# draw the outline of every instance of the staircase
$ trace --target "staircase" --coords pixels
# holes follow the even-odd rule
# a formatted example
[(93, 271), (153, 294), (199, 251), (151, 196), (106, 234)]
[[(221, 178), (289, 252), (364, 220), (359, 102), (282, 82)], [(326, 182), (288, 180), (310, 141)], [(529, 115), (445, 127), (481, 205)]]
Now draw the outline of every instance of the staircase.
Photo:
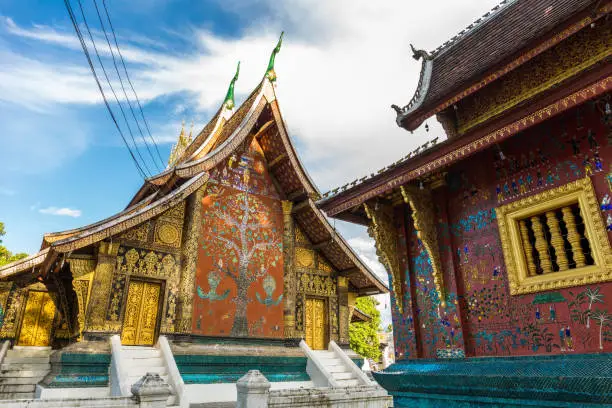
[(0, 366), (0, 400), (15, 399), (34, 399), (36, 384), (44, 378), (50, 371), (49, 357), (51, 352), (51, 347), (22, 347), (16, 346), (12, 349), (8, 350)]
[[(121, 354), (122, 364), (125, 368), (127, 382), (130, 386), (136, 382), (147, 373), (158, 373), (168, 384), (168, 369), (165, 363), (161, 350), (155, 347), (135, 346), (121, 346)], [(170, 389), (172, 393), (168, 400), (168, 406), (178, 405), (178, 398), (174, 389)]]
[(323, 366), (335, 381), (338, 387), (343, 387), (356, 386), (361, 384), (360, 381), (350, 368), (346, 365), (344, 361), (338, 357), (334, 351), (318, 350), (313, 350), (313, 352)]

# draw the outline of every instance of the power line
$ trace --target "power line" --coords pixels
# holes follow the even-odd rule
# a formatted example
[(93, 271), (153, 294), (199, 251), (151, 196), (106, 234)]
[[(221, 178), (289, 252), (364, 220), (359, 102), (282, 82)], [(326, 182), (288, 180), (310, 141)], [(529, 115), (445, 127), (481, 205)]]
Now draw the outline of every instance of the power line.
[(104, 76), (113, 95), (119, 107), (129, 132), (137, 154), (142, 162), (149, 176), (152, 174), (147, 165), (139, 150), (128, 120), (124, 110), (118, 98), (102, 62), (100, 55), (98, 51), (90, 29), (86, 19), (84, 11), (81, 0), (77, 0), (78, 2), (81, 13), (83, 20), (85, 26), (92, 44), (99, 63), (102, 69)]
[(141, 177), (146, 178), (146, 175), (136, 158), (125, 137), (121, 129), (109, 104), (97, 75), (90, 55), (86, 44), (81, 33), (70, 3), (70, 0), (64, 0), (64, 2), (70, 18), (82, 47), (91, 71), (102, 96), (107, 109), (116, 127), (120, 134), (122, 139), (128, 150), (132, 159), (134, 162)]
[(110, 28), (113, 35), (114, 41), (119, 54), (120, 58), (122, 64), (129, 84), (133, 92), (139, 108), (142, 117), (149, 136), (156, 150), (157, 154), (163, 165), (164, 161), (161, 155), (157, 145), (152, 135), (147, 121), (145, 117), (144, 112), (137, 94), (129, 76), (127, 68), (118, 43), (114, 28), (112, 24), (106, 3), (106, 0), (102, 0), (102, 1)]
[[(134, 111), (132, 104), (126, 92), (122, 78), (116, 63), (115, 54), (112, 47), (105, 28), (98, 6), (97, 1), (93, 0), (94, 4), (101, 26), (103, 32), (111, 54), (115, 70), (118, 76), (123, 93), (126, 99), (133, 118), (136, 123), (138, 129), (142, 139), (150, 156), (152, 160), (154, 165), (157, 166), (155, 162), (156, 159), (151, 150), (146, 140), (142, 130), (139, 122)], [(163, 170), (164, 167), (163, 160), (159, 157), (161, 164)]]

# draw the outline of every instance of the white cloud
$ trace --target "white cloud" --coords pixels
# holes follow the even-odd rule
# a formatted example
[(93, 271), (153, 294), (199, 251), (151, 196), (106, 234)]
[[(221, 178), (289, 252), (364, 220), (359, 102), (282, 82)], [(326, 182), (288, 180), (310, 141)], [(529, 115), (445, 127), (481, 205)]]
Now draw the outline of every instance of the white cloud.
[[(418, 80), (420, 63), (411, 59), (410, 42), (419, 48), (431, 49), (448, 39), (495, 4), (498, 0), (465, 3), (448, 0), (427, 3), (396, 0), (373, 2), (366, 0), (290, 0), (284, 1), (261, 0), (253, 3), (223, 1), (222, 5), (243, 21), (242, 34), (235, 38), (219, 37), (210, 31), (196, 28), (191, 32), (197, 37), (191, 52), (180, 55), (145, 47), (142, 38), (136, 42), (122, 41), (122, 51), (130, 67), (130, 73), (141, 100), (146, 101), (166, 95), (186, 91), (197, 96), (197, 108), (203, 112), (213, 111), (222, 100), (237, 61), (242, 60), (241, 75), (236, 91), (244, 97), (260, 80), (279, 32), (286, 28), (285, 42), (277, 61), (279, 99), (293, 137), (299, 141), (300, 153), (315, 181), (325, 190), (370, 173), (397, 159), (426, 140), (441, 135), (441, 129), (433, 119), (429, 121), (431, 131), (427, 135), (421, 128), (412, 135), (396, 126), (390, 103), (405, 104), (410, 100)], [(11, 35), (74, 50), (79, 64), (64, 60), (44, 62), (21, 56), (0, 55), (0, 61), (11, 61), (11, 66), (0, 66), (0, 94), (8, 100), (34, 107), (59, 103), (101, 103), (90, 73), (84, 66), (72, 29), (38, 25), (23, 28), (5, 16), (2, 26)], [(105, 41), (96, 33), (100, 50), (111, 66)], [(253, 4), (266, 9), (254, 18)], [(175, 132), (158, 139), (166, 140), (175, 136)], [(159, 129), (151, 129), (158, 136)]]
[(5, 187), (0, 186), (0, 195), (9, 196), (14, 196), (16, 193), (16, 191)]
[(80, 217), (82, 215), (82, 211), (77, 209), (73, 209), (65, 207), (64, 208), (52, 207), (43, 208), (38, 210), (40, 213), (44, 214), (60, 216), (67, 216), (71, 217), (76, 218)]

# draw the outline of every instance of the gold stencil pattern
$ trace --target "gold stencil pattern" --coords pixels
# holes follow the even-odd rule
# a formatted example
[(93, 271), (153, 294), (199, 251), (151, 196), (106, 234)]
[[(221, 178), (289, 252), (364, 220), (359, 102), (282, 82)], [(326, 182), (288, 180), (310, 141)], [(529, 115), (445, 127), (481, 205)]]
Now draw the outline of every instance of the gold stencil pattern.
[(325, 302), (323, 299), (307, 298), (306, 303), (305, 330), (305, 342), (314, 350), (323, 350), (326, 348), (325, 341), (325, 331), (326, 323)]
[(321, 296), (336, 296), (336, 284), (334, 279), (330, 276), (325, 276), (307, 273), (301, 273), (298, 285), (299, 292)]
[(305, 248), (297, 247), (295, 249), (295, 257), (297, 266), (304, 268), (310, 268), (314, 267), (314, 251)]
[(55, 306), (51, 298), (47, 292), (35, 291), (29, 291), (19, 337), (17, 344), (20, 346), (49, 346), (53, 321), (55, 314)]
[(155, 331), (159, 306), (159, 302), (161, 287), (159, 283), (136, 281), (132, 281), (129, 286), (128, 295), (128, 300), (126, 306), (123, 328), (121, 336), (122, 345), (153, 345), (155, 340)]

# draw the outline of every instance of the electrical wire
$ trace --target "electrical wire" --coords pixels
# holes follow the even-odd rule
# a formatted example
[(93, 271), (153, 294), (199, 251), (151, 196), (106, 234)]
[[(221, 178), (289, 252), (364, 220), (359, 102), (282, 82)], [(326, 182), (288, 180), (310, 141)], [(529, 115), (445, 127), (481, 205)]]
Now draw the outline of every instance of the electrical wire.
[(91, 71), (104, 101), (106, 107), (124, 143), (127, 148), (132, 159), (138, 171), (143, 179), (146, 179), (146, 174), (136, 158), (119, 125), (115, 116), (105, 95), (91, 58), (86, 44), (84, 40), (69, 0), (64, 0), (65, 5), (74, 28), (82, 47)]
[(142, 163), (149, 177), (152, 174), (140, 152), (137, 145), (135, 138), (124, 110), (118, 98), (102, 62), (101, 58), (94, 40), (85, 15), (81, 0), (77, 0), (80, 9), (84, 24), (96, 55), (99, 63), (109, 87), (119, 107), (127, 127), (135, 149), (138, 156), (142, 162)]
[(110, 28), (114, 39), (115, 45), (118, 51), (120, 58), (122, 64), (126, 75), (127, 80), (133, 92), (139, 108), (142, 117), (150, 139), (154, 146), (157, 154), (163, 166), (164, 161), (161, 155), (158, 147), (152, 135), (142, 107), (138, 96), (129, 76), (129, 74), (123, 57), (119, 46), (114, 28), (112, 24), (109, 12), (106, 4), (106, 0), (102, 0), (105, 11)]
[[(114, 52), (112, 47), (104, 24), (100, 12), (98, 5), (96, 0), (93, 0), (97, 15), (109, 49), (110, 50), (113, 63), (116, 72), (120, 82), (121, 88), (125, 97), (132, 115), (136, 124), (142, 140), (152, 160), (153, 164), (157, 167), (157, 163), (155, 163), (156, 158), (153, 154), (149, 145), (146, 140), (142, 130), (139, 122), (134, 111), (132, 104), (129, 98), (125, 89), (124, 83), (118, 68)], [(162, 170), (164, 167), (163, 161), (161, 161)]]

